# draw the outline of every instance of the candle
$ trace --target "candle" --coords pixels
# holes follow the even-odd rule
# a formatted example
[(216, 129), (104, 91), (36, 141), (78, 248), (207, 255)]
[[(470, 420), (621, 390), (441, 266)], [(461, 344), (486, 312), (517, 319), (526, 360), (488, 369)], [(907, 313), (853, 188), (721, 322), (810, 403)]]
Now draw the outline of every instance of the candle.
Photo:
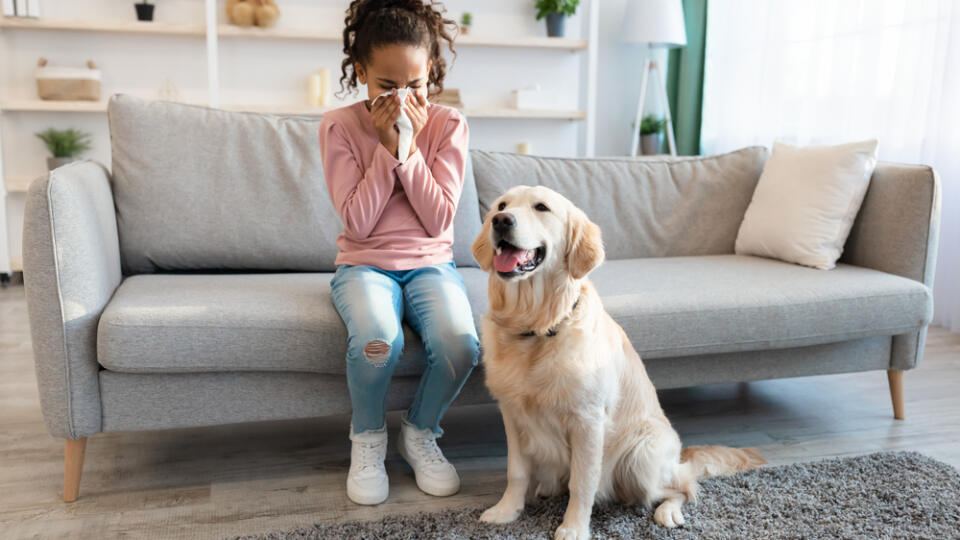
[(529, 142), (522, 142), (517, 145), (517, 153), (526, 155), (532, 153), (531, 146)]
[(327, 106), (328, 102), (328, 93), (329, 71), (325, 68), (321, 68), (316, 73), (309, 75), (309, 104), (313, 106)]

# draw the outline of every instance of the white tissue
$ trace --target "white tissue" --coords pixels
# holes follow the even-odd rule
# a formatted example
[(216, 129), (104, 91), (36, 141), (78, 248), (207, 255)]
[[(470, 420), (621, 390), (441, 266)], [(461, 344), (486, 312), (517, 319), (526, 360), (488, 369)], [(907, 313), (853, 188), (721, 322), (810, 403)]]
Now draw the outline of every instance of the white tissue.
[(400, 112), (395, 124), (399, 131), (397, 157), (400, 162), (404, 163), (409, 155), (412, 142), (413, 130), (412, 122), (407, 115), (405, 109), (407, 95), (411, 92), (411, 88), (399, 88), (381, 94), (376, 97), (371, 104), (371, 107), (381, 97), (396, 93), (400, 98)]

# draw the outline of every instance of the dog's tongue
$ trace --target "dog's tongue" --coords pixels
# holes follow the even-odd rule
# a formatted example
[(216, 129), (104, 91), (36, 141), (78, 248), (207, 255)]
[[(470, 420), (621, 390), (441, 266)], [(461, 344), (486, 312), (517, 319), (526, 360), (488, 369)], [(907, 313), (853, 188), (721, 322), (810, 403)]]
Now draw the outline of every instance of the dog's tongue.
[(501, 253), (494, 256), (494, 267), (499, 272), (512, 272), (518, 265), (526, 263), (533, 255), (533, 251), (519, 249), (512, 246), (503, 246)]

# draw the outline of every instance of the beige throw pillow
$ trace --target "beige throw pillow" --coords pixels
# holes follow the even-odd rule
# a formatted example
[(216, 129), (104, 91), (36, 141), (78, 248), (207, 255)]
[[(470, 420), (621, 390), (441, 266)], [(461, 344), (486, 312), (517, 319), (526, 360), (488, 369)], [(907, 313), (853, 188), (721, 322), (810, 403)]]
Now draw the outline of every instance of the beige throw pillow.
[(870, 140), (833, 146), (800, 147), (780, 142), (774, 143), (773, 150), (765, 165), (739, 230), (735, 245), (735, 253), (764, 256), (821, 269), (833, 269), (839, 257), (868, 187), (870, 178), (877, 162), (877, 140)]

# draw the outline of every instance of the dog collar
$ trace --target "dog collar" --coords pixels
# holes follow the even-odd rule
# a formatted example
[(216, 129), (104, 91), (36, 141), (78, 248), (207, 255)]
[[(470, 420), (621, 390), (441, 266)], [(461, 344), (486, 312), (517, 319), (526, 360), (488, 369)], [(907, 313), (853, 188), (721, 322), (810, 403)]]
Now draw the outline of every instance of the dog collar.
[[(526, 332), (519, 334), (522, 337), (552, 337), (556, 336), (558, 332), (556, 326), (551, 328), (544, 334), (542, 336), (531, 330), (531, 331)], [(571, 309), (567, 314), (557, 325), (558, 326), (564, 321), (572, 315), (573, 311), (577, 308), (582, 296), (582, 292), (581, 294), (574, 303)]]

